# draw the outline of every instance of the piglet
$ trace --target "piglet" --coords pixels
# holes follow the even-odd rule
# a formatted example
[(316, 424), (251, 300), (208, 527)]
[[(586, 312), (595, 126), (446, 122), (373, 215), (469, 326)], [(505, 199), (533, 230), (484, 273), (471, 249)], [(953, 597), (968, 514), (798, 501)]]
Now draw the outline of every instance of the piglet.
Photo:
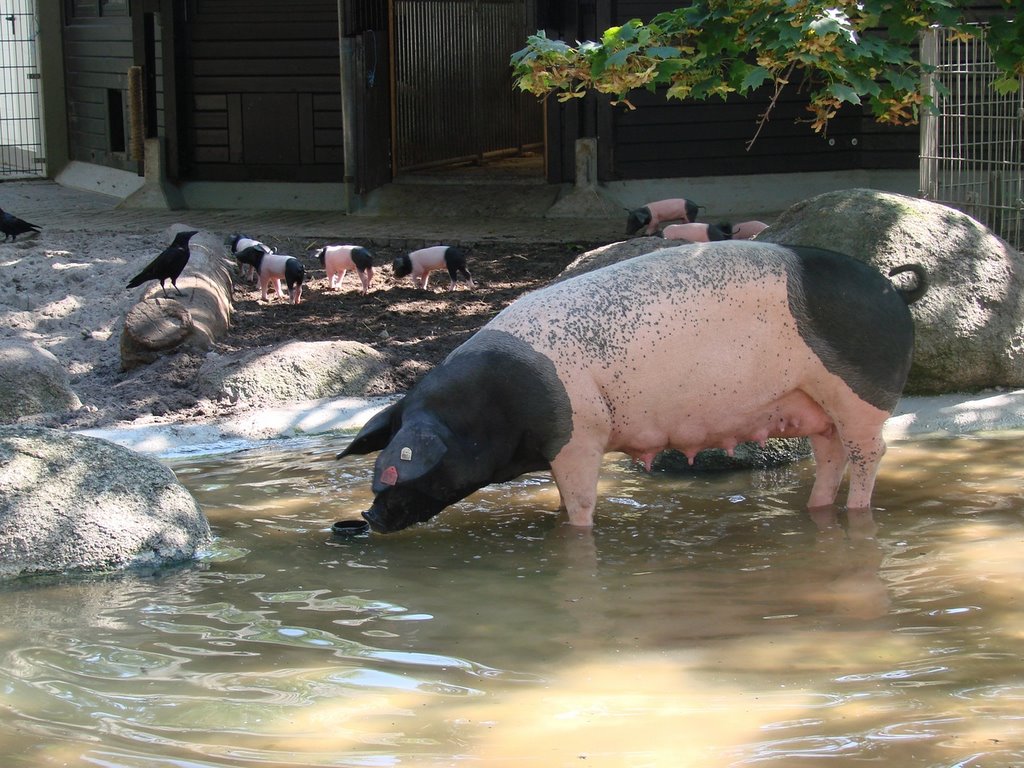
[[(258, 240), (241, 234), (234, 234), (228, 241), (230, 247), (233, 255), (237, 258), (237, 254), (247, 248), (254, 246), (258, 246), (263, 249), (266, 253), (273, 253), (274, 249)], [(242, 265), (244, 277), (254, 283), (257, 281), (257, 275), (254, 269), (248, 265)]]
[(755, 220), (750, 221), (746, 221), (733, 225), (731, 239), (736, 240), (747, 240), (752, 239), (769, 227), (767, 223)]
[(424, 248), (396, 258), (393, 262), (394, 278), (399, 279), (411, 274), (415, 283), (418, 288), (427, 289), (430, 273), (441, 268), (446, 268), (451, 278), (449, 290), (453, 290), (459, 277), (462, 276), (469, 287), (476, 287), (466, 265), (466, 253), (463, 249), (453, 246), (438, 245)]
[(732, 226), (727, 223), (714, 224), (698, 223), (685, 223), (666, 226), (662, 232), (664, 239), (675, 240), (681, 240), (694, 243), (701, 242), (716, 242), (731, 239)]
[(267, 289), (271, 281), (275, 281), (278, 296), (284, 298), (281, 280), (286, 280), (291, 304), (298, 304), (301, 298), (302, 286), (305, 276), (305, 268), (297, 258), (282, 254), (268, 253), (259, 245), (252, 245), (236, 254), (237, 261), (250, 266), (258, 273), (262, 301), (268, 301)]
[(695, 222), (700, 207), (692, 201), (680, 198), (675, 198), (652, 202), (640, 208), (630, 210), (628, 214), (626, 231), (628, 235), (636, 234), (640, 229), (646, 226), (645, 235), (653, 235), (662, 223), (673, 221), (680, 221), (684, 223)]
[(693, 242), (715, 242), (725, 240), (750, 240), (769, 226), (759, 221), (746, 221), (735, 225), (723, 222), (716, 225), (700, 223), (691, 223), (671, 225), (665, 227), (662, 234), (665, 239)]
[(326, 270), (330, 289), (341, 289), (348, 270), (356, 270), (362, 285), (362, 294), (367, 295), (374, 276), (373, 262), (374, 258), (372, 252), (363, 247), (355, 245), (329, 245), (316, 251), (315, 256)]

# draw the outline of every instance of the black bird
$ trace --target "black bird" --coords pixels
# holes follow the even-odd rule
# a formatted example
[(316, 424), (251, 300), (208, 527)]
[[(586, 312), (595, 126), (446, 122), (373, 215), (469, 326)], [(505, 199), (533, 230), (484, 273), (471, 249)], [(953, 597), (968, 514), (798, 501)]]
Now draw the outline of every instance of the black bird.
[(0, 209), (0, 229), (4, 234), (4, 243), (9, 239), (16, 240), (17, 235), (29, 232), (39, 232), (41, 228)]
[(162, 289), (166, 298), (165, 281), (169, 279), (180, 296), (185, 294), (176, 287), (176, 280), (184, 269), (190, 258), (189, 239), (197, 233), (196, 231), (182, 231), (177, 234), (170, 245), (126, 285), (128, 289), (136, 287), (150, 280), (159, 280)]

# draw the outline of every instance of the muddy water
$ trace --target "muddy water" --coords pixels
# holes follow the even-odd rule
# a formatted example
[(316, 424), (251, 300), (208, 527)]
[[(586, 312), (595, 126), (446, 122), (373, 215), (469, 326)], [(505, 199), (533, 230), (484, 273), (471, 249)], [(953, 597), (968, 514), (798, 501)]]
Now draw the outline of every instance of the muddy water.
[(7, 585), (0, 590), (0, 752), (5, 766), (523, 766), (749, 766), (778, 765), (1005, 766), (1024, 762), (1024, 433), (987, 438), (895, 444), (883, 463), (872, 518), (810, 517), (800, 508), (812, 484), (810, 462), (784, 470), (691, 478), (640, 474), (616, 456), (607, 461), (596, 530), (583, 534), (562, 524), (551, 479), (541, 474), (480, 493), (431, 522), (395, 535), (339, 540), (328, 532), (333, 520), (354, 516), (369, 503), (369, 460), (333, 461), (341, 439), (290, 442), (288, 451), (255, 450), (224, 457), (178, 460), (172, 465), (203, 505), (219, 538), (202, 563), (152, 574)]

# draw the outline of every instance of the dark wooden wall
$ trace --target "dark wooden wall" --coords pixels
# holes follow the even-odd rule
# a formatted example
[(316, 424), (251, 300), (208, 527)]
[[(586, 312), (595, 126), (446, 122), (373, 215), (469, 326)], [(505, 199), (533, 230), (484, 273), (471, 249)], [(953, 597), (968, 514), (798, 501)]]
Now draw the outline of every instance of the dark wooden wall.
[[(791, 86), (777, 105), (753, 146), (747, 146), (757, 131), (758, 118), (769, 103), (770, 93), (767, 87), (749, 98), (712, 99), (704, 101), (666, 99), (663, 92), (638, 91), (630, 98), (637, 110), (611, 105), (610, 100), (596, 95), (583, 104), (557, 105), (549, 102), (549, 180), (556, 181), (572, 180), (574, 139), (595, 134), (599, 140), (599, 178), (605, 181), (616, 180), (861, 169), (904, 169), (917, 167), (918, 129), (880, 126), (859, 107), (846, 104), (838, 116), (830, 122), (827, 137), (811, 132), (806, 100)], [(573, 24), (562, 30), (564, 39), (595, 39), (607, 28), (636, 17), (648, 22), (656, 14), (679, 6), (671, 0), (584, 0), (575, 10)]]
[(70, 159), (135, 172), (139, 166), (128, 157), (127, 73), (133, 62), (131, 22), (127, 12), (127, 5), (107, 4), (106, 15), (100, 15), (98, 2), (90, 3), (78, 0), (64, 4), (63, 48), (65, 67), (69, 152)]
[(243, 181), (339, 181), (343, 176), (342, 128), (337, 1), (333, 0), (190, 0), (182, 34), (186, 61), (181, 85), (182, 177), (194, 180)]

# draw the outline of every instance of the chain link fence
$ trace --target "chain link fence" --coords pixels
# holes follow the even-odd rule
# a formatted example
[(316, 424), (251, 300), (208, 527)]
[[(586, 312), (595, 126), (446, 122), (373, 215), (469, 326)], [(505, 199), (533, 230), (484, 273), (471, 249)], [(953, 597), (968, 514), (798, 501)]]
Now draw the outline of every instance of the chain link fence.
[(40, 78), (37, 64), (36, 31), (37, 27), (35, 0), (7, 0), (0, 9), (0, 179), (44, 176), (45, 170), (40, 109)]
[(920, 191), (921, 197), (957, 208), (978, 220), (1019, 250), (1024, 244), (1024, 81), (1016, 93), (1001, 96), (991, 86), (999, 74), (991, 58), (983, 26), (979, 26), (975, 37), (969, 40), (952, 39), (942, 27), (927, 30), (921, 42), (921, 62), (935, 68), (926, 78), (925, 85), (938, 107), (936, 113), (924, 113), (921, 123)]

